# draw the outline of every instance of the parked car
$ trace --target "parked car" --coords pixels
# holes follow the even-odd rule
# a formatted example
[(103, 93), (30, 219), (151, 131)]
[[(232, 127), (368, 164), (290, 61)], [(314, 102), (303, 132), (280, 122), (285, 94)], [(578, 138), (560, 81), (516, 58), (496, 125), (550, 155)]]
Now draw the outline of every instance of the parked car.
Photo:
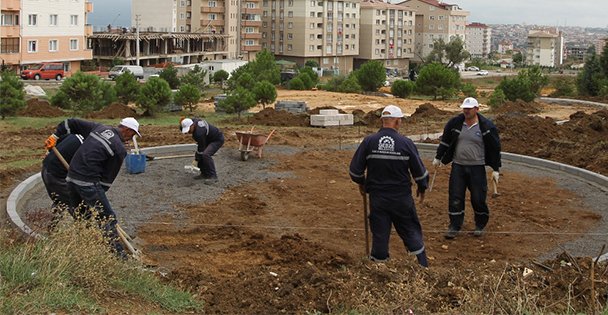
[(43, 79), (47, 80), (52, 79), (61, 80), (64, 76), (64, 67), (63, 63), (42, 63), (28, 67), (28, 69), (22, 71), (20, 75), (22, 79), (30, 79), (38, 80)]
[(467, 71), (480, 71), (480, 69), (478, 67), (474, 66), (469, 66), (471, 67), (467, 67), (466, 70)]
[(112, 67), (109, 72), (108, 77), (113, 80), (120, 75), (128, 71), (132, 73), (135, 77), (137, 79), (143, 79), (144, 77), (144, 72), (142, 67), (141, 66), (129, 65), (119, 65)]
[(478, 71), (477, 74), (477, 75), (481, 76), (485, 76), (489, 74), (490, 73), (486, 70), (480, 70), (482, 71)]

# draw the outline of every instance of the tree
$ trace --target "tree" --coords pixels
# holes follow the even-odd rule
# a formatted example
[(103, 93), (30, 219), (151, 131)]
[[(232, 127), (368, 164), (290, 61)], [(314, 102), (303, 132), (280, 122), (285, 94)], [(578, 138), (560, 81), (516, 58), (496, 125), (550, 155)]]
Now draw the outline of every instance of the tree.
[(194, 68), (180, 78), (180, 84), (190, 84), (198, 88), (200, 92), (203, 92), (206, 86), (205, 82), (207, 74), (207, 71), (203, 69), (197, 65), (195, 65)]
[(525, 60), (524, 55), (520, 52), (518, 52), (513, 55), (513, 62), (516, 66), (520, 67), (523, 66)]
[(319, 67), (319, 63), (317, 61), (313, 60), (308, 60), (305, 62), (305, 66), (308, 67), (313, 68), (317, 68)]
[(582, 72), (578, 74), (577, 81), (577, 86), (578, 90), (581, 95), (595, 96), (599, 95), (599, 94), (604, 76), (602, 70), (602, 66), (600, 61), (593, 52), (586, 61)]
[(530, 84), (531, 91), (536, 95), (540, 95), (541, 89), (547, 85), (549, 81), (547, 76), (542, 73), (542, 69), (537, 64), (527, 69), (524, 69), (519, 72), (518, 76), (524, 77), (529, 80)]
[(496, 89), (502, 90), (505, 96), (508, 100), (513, 101), (522, 100), (526, 102), (530, 102), (534, 100), (535, 94), (532, 89), (530, 81), (526, 76), (518, 76), (512, 79), (504, 78), (499, 84)]
[(277, 94), (276, 89), (274, 85), (267, 81), (256, 82), (253, 92), (255, 96), (256, 103), (261, 103), (264, 109), (267, 104), (271, 104), (276, 100)]
[(359, 83), (357, 76), (355, 72), (353, 72), (341, 82), (340, 83), (337, 89), (338, 92), (347, 93), (358, 93), (362, 91), (362, 87)]
[(122, 74), (116, 78), (116, 83), (114, 87), (118, 99), (121, 103), (125, 104), (136, 101), (139, 93), (140, 87), (139, 83), (135, 77), (130, 71), (127, 71)]
[(455, 36), (450, 42), (446, 44), (442, 38), (435, 41), (433, 45), (433, 49), (426, 59), (426, 63), (439, 63), (443, 64), (446, 68), (451, 68), (461, 63), (466, 60), (470, 57), (470, 53), (465, 50), (463, 40), (459, 36)]
[(168, 83), (163, 79), (159, 77), (151, 77), (144, 85), (141, 89), (137, 102), (137, 105), (143, 110), (145, 115), (152, 116), (161, 108), (169, 104), (172, 97), (172, 92)]
[(401, 80), (395, 80), (392, 85), (391, 88), (391, 93), (396, 96), (402, 98), (406, 98), (412, 94), (414, 90), (416, 84), (411, 81)]
[(314, 87), (319, 81), (319, 77), (317, 73), (310, 67), (306, 66), (304, 67), (299, 69), (299, 73), (302, 74), (307, 74), (310, 78), (312, 81), (312, 85), (310, 88)]
[(297, 77), (295, 77), (288, 82), (288, 89), (293, 90), (305, 90), (306, 88), (304, 83), (301, 78)]
[(376, 91), (382, 86), (386, 80), (386, 71), (382, 62), (374, 60), (365, 63), (355, 72), (359, 84), (364, 91)]
[(222, 87), (224, 82), (225, 81), (229, 78), (230, 74), (226, 71), (222, 69), (217, 71), (213, 74), (213, 81), (217, 83), (218, 82), (222, 83)]
[(273, 84), (280, 84), (280, 68), (276, 64), (274, 56), (271, 52), (266, 49), (256, 54), (256, 60), (249, 63), (251, 72), (255, 80), (259, 82), (265, 80)]
[(219, 102), (218, 107), (222, 110), (230, 114), (236, 112), (240, 121), (241, 116), (241, 112), (253, 107), (257, 104), (253, 93), (242, 87), (238, 87), (229, 93), (225, 100)]
[(489, 99), (489, 104), (492, 108), (496, 108), (502, 106), (506, 101), (506, 97), (502, 89), (495, 89)]
[(159, 77), (166, 81), (169, 85), (171, 90), (172, 89), (176, 89), (180, 86), (180, 82), (177, 76), (177, 69), (171, 64), (168, 65), (168, 66), (159, 73)]
[(175, 103), (186, 108), (192, 113), (201, 97), (201, 93), (200, 89), (196, 86), (192, 84), (187, 83), (181, 85), (179, 90), (175, 95)]
[(25, 93), (23, 89), (24, 85), (22, 81), (18, 78), (16, 74), (6, 69), (0, 73), (0, 115), (3, 121), (6, 116), (10, 116), (15, 115), (17, 111), (25, 106)]
[(462, 84), (460, 89), (463, 93), (465, 97), (472, 97), (477, 98), (477, 91), (475, 85), (471, 83), (466, 83)]
[(70, 77), (64, 80), (56, 96), (50, 100), (55, 104), (61, 101), (60, 107), (73, 110), (80, 113), (85, 114), (102, 108), (108, 105), (115, 100), (116, 95), (114, 91), (108, 83), (102, 81), (98, 76), (84, 73), (79, 71)]
[(250, 72), (245, 72), (237, 78), (236, 85), (237, 83), (237, 87), (242, 87), (248, 90), (252, 90), (255, 85), (256, 81)]
[(454, 70), (446, 67), (439, 63), (432, 63), (424, 66), (421, 70), (416, 82), (416, 90), (420, 93), (426, 95), (432, 95), (436, 100), (439, 95), (445, 96), (452, 89), (457, 88), (460, 84), (460, 75)]
[(575, 96), (576, 92), (575, 82), (572, 78), (568, 77), (559, 77), (552, 83), (555, 90), (550, 96), (553, 97), (564, 97), (564, 96), (568, 97)]
[(608, 79), (608, 41), (606, 41), (606, 44), (605, 44), (602, 52), (599, 58), (600, 62), (600, 63), (604, 77), (607, 77)]

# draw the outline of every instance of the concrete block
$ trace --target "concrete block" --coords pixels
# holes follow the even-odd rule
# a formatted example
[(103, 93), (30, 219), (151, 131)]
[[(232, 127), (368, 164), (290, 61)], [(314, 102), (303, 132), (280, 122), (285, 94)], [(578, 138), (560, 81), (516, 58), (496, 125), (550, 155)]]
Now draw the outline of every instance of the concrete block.
[(323, 126), (321, 127), (330, 126), (340, 126), (353, 125), (353, 114), (338, 114), (336, 115), (311, 115), (310, 120), (311, 126)]
[(339, 113), (339, 111), (335, 109), (322, 109), (320, 110), (319, 111), (319, 115), (338, 115)]

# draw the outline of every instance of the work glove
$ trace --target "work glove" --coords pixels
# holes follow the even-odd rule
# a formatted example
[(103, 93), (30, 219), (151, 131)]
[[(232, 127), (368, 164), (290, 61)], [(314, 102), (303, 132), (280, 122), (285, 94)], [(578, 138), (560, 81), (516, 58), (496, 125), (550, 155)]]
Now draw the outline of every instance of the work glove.
[(193, 160), (191, 164), (193, 167), (198, 167), (198, 165), (197, 160)]
[(436, 158), (434, 158), (432, 162), (432, 165), (436, 167), (442, 166), (440, 165), (442, 164), (440, 160)]
[(365, 185), (361, 184), (357, 185), (359, 186), (359, 191), (362, 196), (365, 196), (366, 194), (366, 192)]
[(492, 174), (492, 178), (495, 182), (496, 183), (500, 182), (499, 181), (499, 172), (497, 171), (493, 171)]
[(45, 147), (47, 150), (51, 150), (52, 148), (56, 146), (57, 141), (58, 137), (54, 134), (51, 134), (45, 141)]

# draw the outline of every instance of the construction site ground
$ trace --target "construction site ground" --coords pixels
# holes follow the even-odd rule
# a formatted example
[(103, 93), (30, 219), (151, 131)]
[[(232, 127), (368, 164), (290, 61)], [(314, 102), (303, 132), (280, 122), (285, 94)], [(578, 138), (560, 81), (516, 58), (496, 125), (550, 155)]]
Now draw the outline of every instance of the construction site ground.
[[(255, 114), (240, 121), (225, 121), (217, 124), (225, 133), (227, 141), (215, 158), (220, 180), (216, 186), (204, 185), (183, 169), (192, 158), (150, 161), (142, 174), (121, 173), (109, 196), (121, 222), (134, 237), (148, 264), (155, 266), (162, 277), (192, 291), (205, 301), (206, 313), (253, 314), (359, 311), (404, 314), (410, 309), (417, 313), (470, 313), (489, 312), (489, 302), (496, 313), (517, 313), (508, 307), (514, 298), (526, 298), (540, 309), (561, 313), (573, 309), (588, 312), (606, 304), (608, 277), (606, 264), (594, 267), (594, 285), (590, 279), (591, 257), (601, 254), (602, 245), (608, 242), (608, 198), (605, 190), (561, 174), (505, 162), (498, 188), (500, 196), (488, 199), (491, 215), (486, 235), (478, 239), (467, 232), (473, 229), (472, 208), (467, 204), (464, 231), (455, 240), (447, 241), (442, 236), (447, 226), (447, 184), (449, 166), (439, 168), (433, 190), (418, 207), (431, 267), (423, 271), (405, 251), (403, 244), (395, 233), (391, 239), (391, 262), (376, 265), (366, 260), (362, 198), (348, 176), (348, 165), (358, 142), (366, 135), (377, 130), (378, 120), (374, 112), (388, 104), (397, 104), (408, 114), (401, 132), (412, 135), (439, 133), (447, 120), (459, 112), (458, 102), (407, 100), (383, 97), (313, 91), (280, 91), (278, 99), (306, 101), (311, 109), (334, 107), (355, 115), (362, 126), (319, 128), (307, 127), (306, 117), (256, 108)], [(504, 151), (540, 157), (608, 174), (608, 111), (595, 108), (518, 102), (508, 104), (496, 112), (482, 105), (484, 114), (492, 118), (499, 128)], [(276, 132), (264, 149), (264, 157), (241, 161), (234, 131), (250, 129), (253, 124), (260, 133)], [(0, 145), (2, 150), (17, 146), (34, 151), (52, 131), (53, 126), (41, 129), (28, 129), (17, 132), (0, 131), (4, 140)], [(176, 127), (142, 126), (141, 147), (193, 142), (191, 138), (180, 134)], [(29, 225), (42, 231), (48, 219), (48, 199), (41, 188), (33, 193), (23, 215)], [(31, 168), (2, 173), (2, 198), (6, 198), (16, 183), (39, 170)], [(423, 152), (425, 163), (430, 169), (431, 152)], [(200, 109), (212, 111), (212, 103), (202, 103)], [(134, 301), (127, 301), (135, 314), (139, 306)], [(525, 267), (534, 272), (524, 277)]]

